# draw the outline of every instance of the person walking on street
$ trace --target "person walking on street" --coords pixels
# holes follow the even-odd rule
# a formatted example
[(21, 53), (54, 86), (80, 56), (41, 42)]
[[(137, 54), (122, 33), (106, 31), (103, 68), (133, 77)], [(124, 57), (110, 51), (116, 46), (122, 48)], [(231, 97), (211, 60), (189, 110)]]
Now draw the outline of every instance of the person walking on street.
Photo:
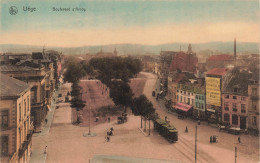
[(238, 143), (240, 143), (241, 142), (240, 137), (239, 135), (238, 139)]
[(47, 125), (48, 120), (49, 119), (45, 118), (45, 122)]
[(188, 129), (186, 125), (185, 133), (188, 133)]
[(110, 122), (110, 117), (108, 117), (108, 122)]

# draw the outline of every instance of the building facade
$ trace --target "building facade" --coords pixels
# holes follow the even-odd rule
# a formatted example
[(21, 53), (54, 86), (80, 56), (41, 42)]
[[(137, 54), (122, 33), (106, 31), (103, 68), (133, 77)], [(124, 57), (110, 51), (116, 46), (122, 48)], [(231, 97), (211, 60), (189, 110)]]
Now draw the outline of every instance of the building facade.
[(260, 102), (260, 98), (259, 100), (260, 94), (260, 87), (259, 80), (252, 80), (250, 84), (248, 86), (248, 128), (249, 132), (254, 133), (252, 134), (258, 135), (259, 133), (259, 114), (260, 108), (259, 109)]
[(25, 82), (31, 85), (32, 85), (31, 92), (31, 96), (30, 100), (31, 106), (32, 121), (34, 121), (34, 126), (36, 131), (40, 131), (44, 121), (47, 111), (46, 92), (45, 87), (46, 89), (46, 74), (45, 69), (44, 67), (34, 68), (26, 66), (7, 65), (4, 65), (0, 66), (0, 72), (5, 74), (9, 76)]
[(31, 92), (30, 91), (31, 86), (26, 83), (10, 77), (2, 74), (0, 76), (1, 86), (0, 84), (1, 92), (0, 106), (1, 128), (1, 162), (11, 162), (28, 163), (30, 159), (31, 151), (32, 140), (33, 126), (30, 119), (31, 112), (30, 97)]

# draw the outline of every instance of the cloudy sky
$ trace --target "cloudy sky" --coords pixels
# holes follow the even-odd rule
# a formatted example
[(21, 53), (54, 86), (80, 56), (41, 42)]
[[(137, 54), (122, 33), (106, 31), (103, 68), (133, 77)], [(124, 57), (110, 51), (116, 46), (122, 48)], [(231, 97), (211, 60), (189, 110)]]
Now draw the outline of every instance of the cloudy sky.
[[(176, 42), (181, 42), (198, 43), (214, 41), (233, 41), (234, 37), (241, 42), (259, 42), (260, 31), (259, 20), (259, 0), (167, 0), (163, 1), (151, 0), (115, 0), (117, 1), (107, 0), (86, 1), (80, 0), (63, 1), (45, 0), (21, 0), (17, 1), (3, 0), (0, 3), (0, 44), (23, 44), (70, 47), (86, 45), (98, 45), (126, 43), (151, 45)], [(8, 12), (11, 6), (15, 6), (18, 10), (17, 15), (12, 15)], [(53, 11), (53, 7), (58, 8), (70, 8), (70, 11)], [(24, 11), (25, 7), (37, 8), (35, 12)], [(85, 12), (72, 10), (77, 8), (85, 9)]]

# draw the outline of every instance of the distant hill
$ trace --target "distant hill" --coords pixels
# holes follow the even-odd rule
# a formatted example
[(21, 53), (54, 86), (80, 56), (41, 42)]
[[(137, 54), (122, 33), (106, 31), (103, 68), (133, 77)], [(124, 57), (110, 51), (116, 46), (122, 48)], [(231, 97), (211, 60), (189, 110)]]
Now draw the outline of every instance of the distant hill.
[[(45, 47), (46, 50), (55, 50), (61, 52), (61, 51), (65, 54), (93, 54), (101, 50), (108, 52), (113, 52), (116, 47), (119, 55), (130, 54), (134, 55), (137, 54), (159, 54), (161, 50), (170, 51), (179, 51), (180, 49), (183, 51), (187, 51), (188, 43), (168, 43), (170, 44), (152, 45), (130, 44), (116, 44), (106, 45), (92, 46), (70, 47), (66, 48), (60, 47)], [(234, 49), (233, 42), (207, 42), (209, 43), (204, 43), (192, 44), (192, 49), (197, 53), (205, 53), (206, 51), (210, 51), (216, 53), (222, 53), (233, 54)], [(8, 44), (0, 44), (0, 53), (8, 52), (17, 53), (29, 53), (37, 51), (42, 51), (43, 46), (22, 45)], [(259, 43), (237, 42), (237, 53), (255, 53), (259, 54)]]

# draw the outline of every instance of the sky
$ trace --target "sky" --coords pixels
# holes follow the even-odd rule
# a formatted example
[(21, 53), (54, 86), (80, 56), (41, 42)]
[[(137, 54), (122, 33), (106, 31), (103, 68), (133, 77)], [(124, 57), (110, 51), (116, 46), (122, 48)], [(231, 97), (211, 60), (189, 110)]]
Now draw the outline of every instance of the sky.
[[(192, 43), (200, 43), (216, 41), (232, 41), (235, 37), (241, 42), (259, 42), (260, 30), (259, 20), (260, 14), (258, 0), (166, 0), (162, 1), (154, 0), (95, 0), (88, 1), (78, 0), (64, 1), (56, 0), (2, 0), (0, 3), (0, 44), (20, 44), (71, 47), (75, 47), (87, 45), (96, 45), (119, 44), (124, 43), (150, 45), (154, 45), (177, 42)], [(14, 5), (18, 10), (17, 15), (11, 15), (9, 10)], [(70, 11), (54, 11), (53, 8), (59, 9), (64, 8)], [(35, 8), (35, 12), (28, 11), (28, 7)]]

